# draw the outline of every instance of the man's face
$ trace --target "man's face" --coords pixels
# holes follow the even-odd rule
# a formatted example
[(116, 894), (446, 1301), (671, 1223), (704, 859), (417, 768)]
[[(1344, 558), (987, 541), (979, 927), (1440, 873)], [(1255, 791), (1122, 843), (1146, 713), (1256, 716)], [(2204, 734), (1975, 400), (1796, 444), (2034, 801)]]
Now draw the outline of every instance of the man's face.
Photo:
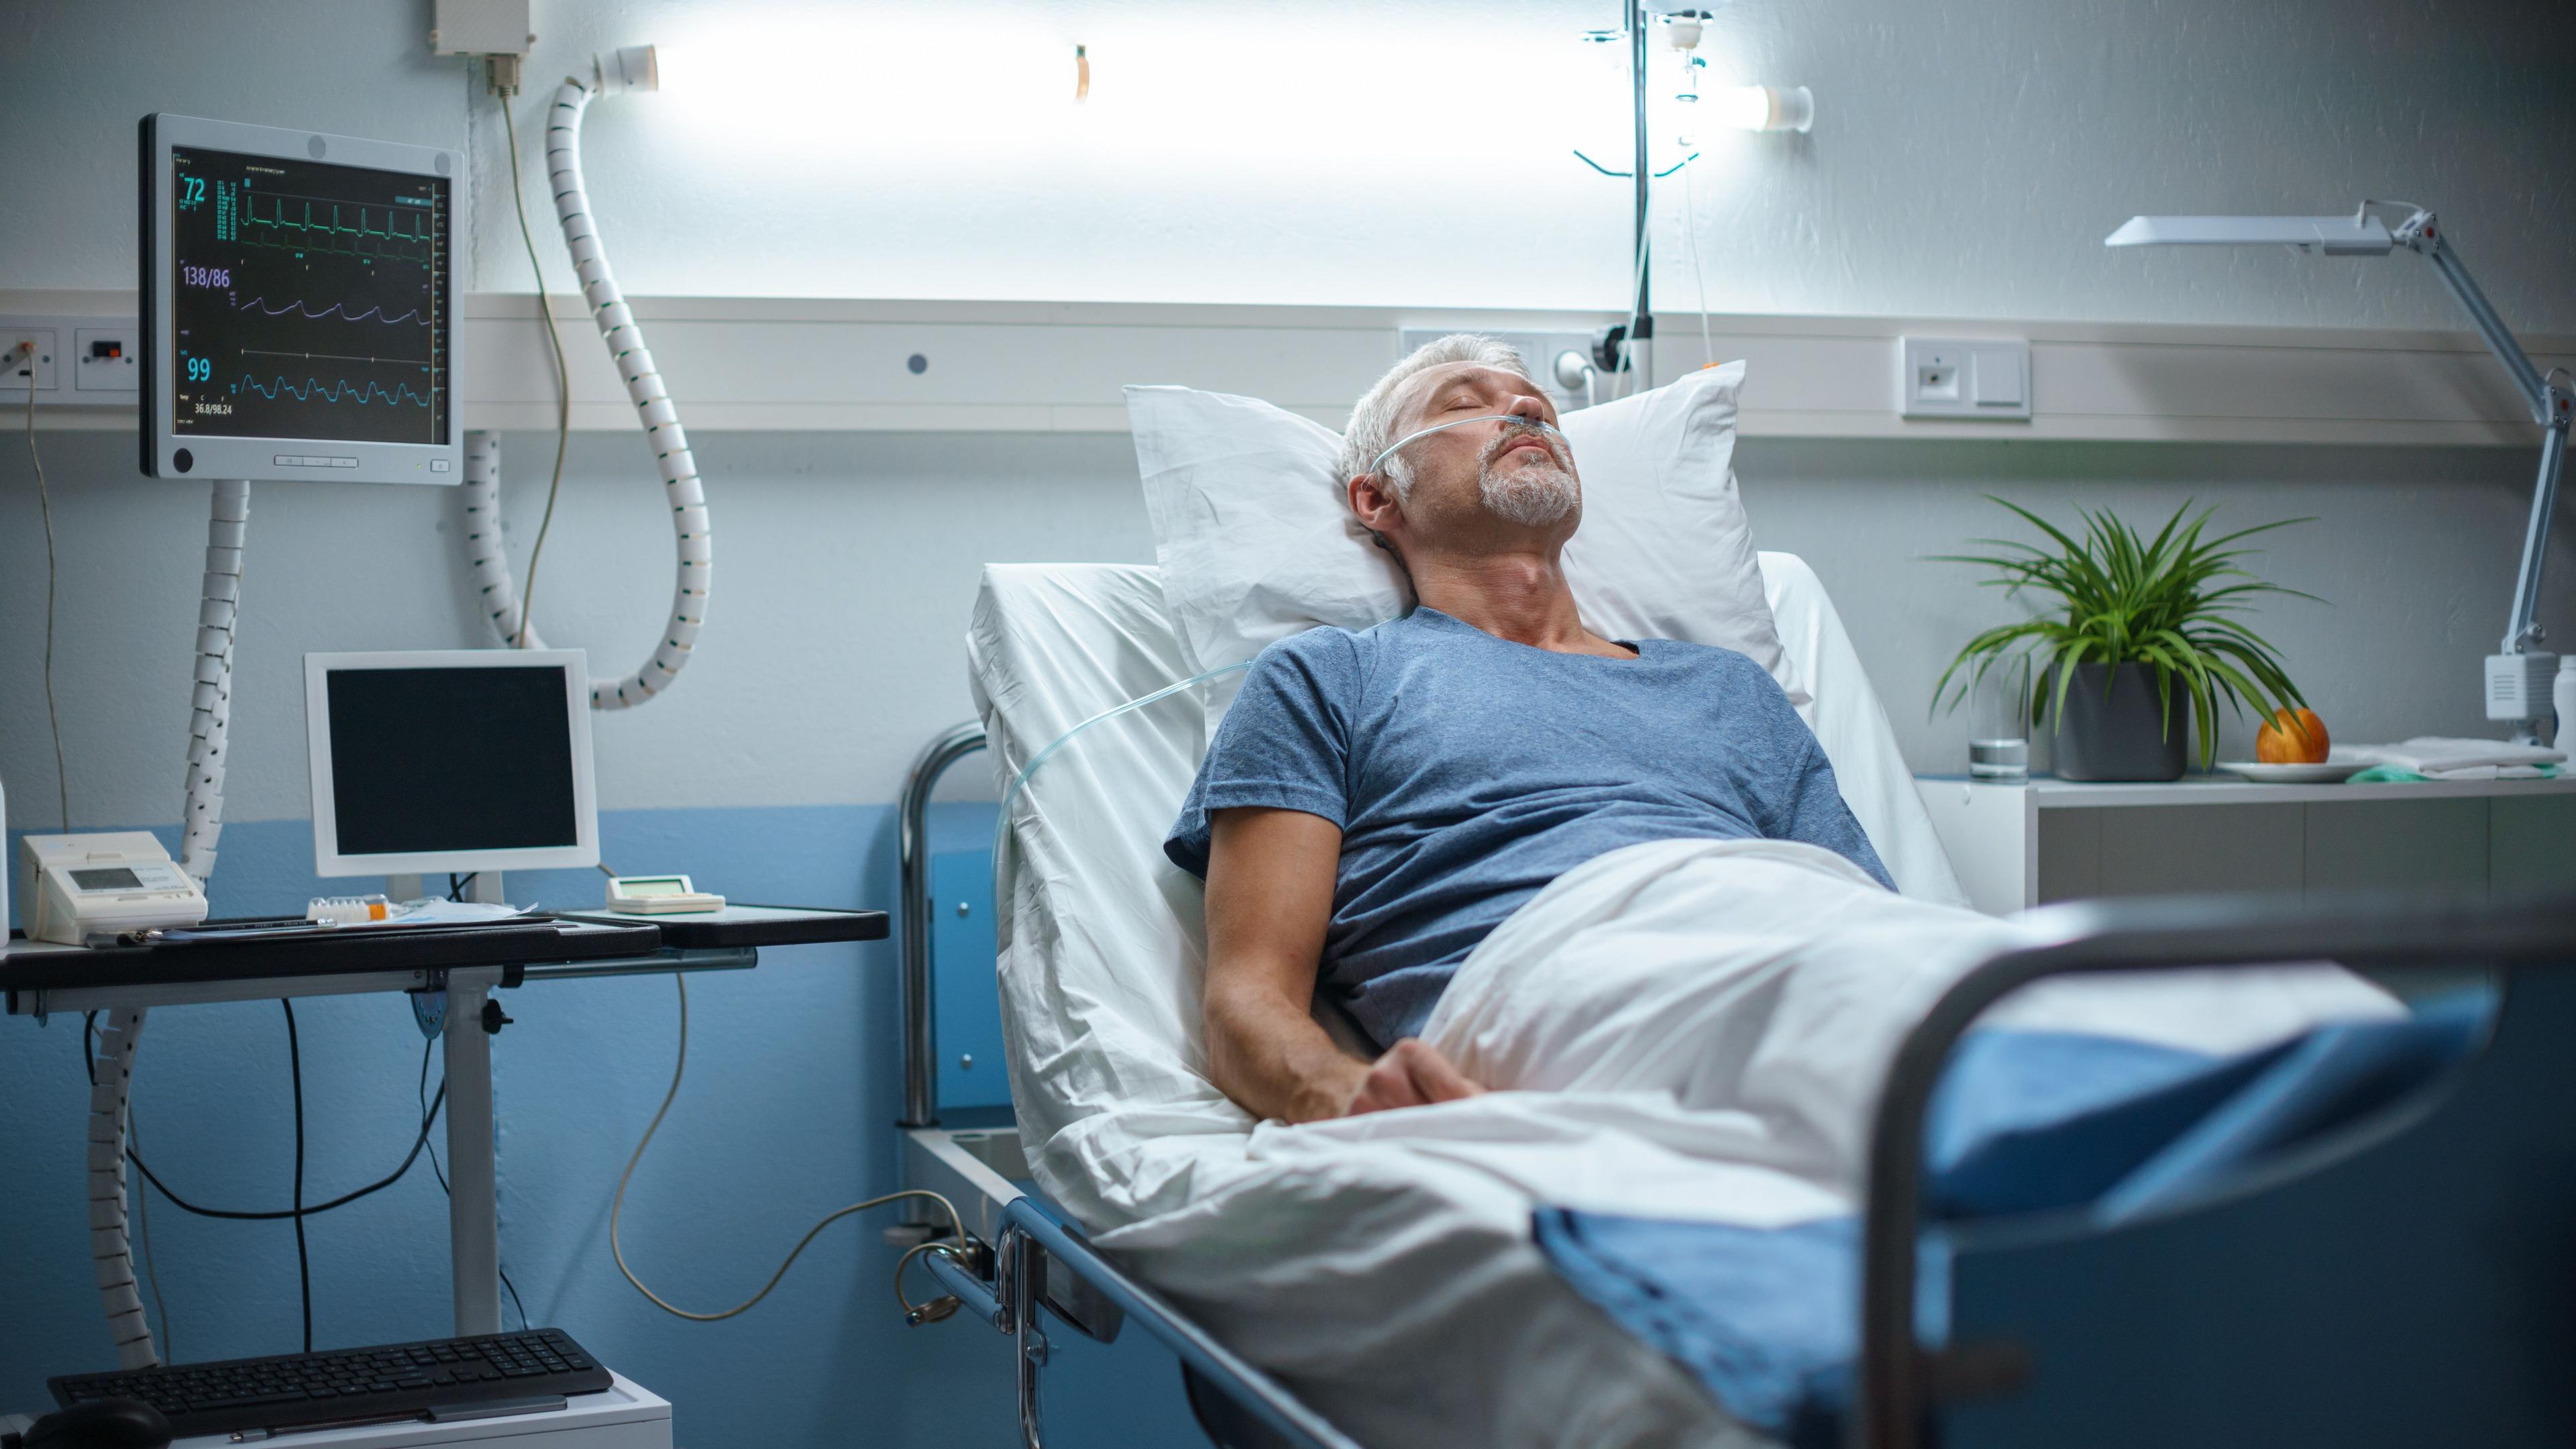
[(1432, 367), (1408, 380), (1397, 397), (1395, 439), (1447, 422), (1507, 415), (1418, 437), (1405, 444), (1390, 465), (1404, 467), (1411, 481), (1400, 504), (1409, 534), (1471, 547), (1476, 541), (1562, 543), (1580, 522), (1581, 490), (1571, 455), (1561, 435), (1539, 430), (1535, 423), (1557, 424), (1554, 405), (1534, 383), (1509, 371), (1468, 362)]

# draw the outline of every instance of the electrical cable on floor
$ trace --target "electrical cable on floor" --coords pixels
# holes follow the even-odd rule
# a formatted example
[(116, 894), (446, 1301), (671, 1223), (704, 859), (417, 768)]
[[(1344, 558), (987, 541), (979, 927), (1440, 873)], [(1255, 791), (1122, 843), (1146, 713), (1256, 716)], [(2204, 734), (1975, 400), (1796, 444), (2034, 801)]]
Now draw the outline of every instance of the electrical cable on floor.
[(312, 1353), (311, 1279), (304, 1221), (303, 1198), (305, 1151), (306, 1144), (300, 1069), (300, 1045), (291, 1000), (281, 999), (280, 1004), (284, 1011), (290, 1055), (290, 1071), (294, 1131), (293, 1222), (298, 1259), (302, 1326), (302, 1353)]
[(688, 1016), (685, 978), (673, 975), (679, 998), (678, 1046), (671, 1084), (620, 1178), (612, 1206), (610, 1233), (613, 1259), (625, 1279), (654, 1305), (679, 1318), (712, 1323), (742, 1314), (762, 1300), (778, 1285), (799, 1255), (825, 1227), (846, 1216), (899, 1199), (924, 1197), (938, 1204), (949, 1216), (954, 1244), (932, 1241), (914, 1246), (897, 1262), (894, 1289), (908, 1319), (919, 1322), (935, 1321), (956, 1311), (954, 1298), (915, 1305), (902, 1292), (902, 1272), (919, 1253), (932, 1248), (953, 1254), (967, 1242), (961, 1217), (953, 1203), (940, 1194), (922, 1189), (901, 1190), (842, 1207), (818, 1220), (794, 1246), (765, 1284), (752, 1297), (733, 1307), (715, 1312), (695, 1312), (672, 1305), (640, 1281), (623, 1257), (620, 1235), (623, 1202), (632, 1175), (675, 1099), (685, 1072), (688, 1032)]
[(69, 833), (68, 787), (53, 678), (56, 607), (56, 542), (50, 511), (49, 488), (42, 464), (35, 431), (36, 390), (33, 366), (35, 343), (22, 341), (16, 349), (27, 361), (26, 441), (37, 484), (46, 550), (46, 605), (43, 646), (42, 682), (57, 769), (58, 801), (63, 831)]
[[(445, 1098), (443, 1082), (424, 1115), (420, 1132), (406, 1158), (393, 1172), (374, 1182), (333, 1199), (296, 1210), (243, 1211), (202, 1207), (180, 1197), (158, 1178), (129, 1139), (125, 1155), (147, 1182), (175, 1207), (193, 1215), (232, 1221), (274, 1221), (315, 1216), (341, 1207), (389, 1187), (405, 1176), (426, 1146), (432, 1126)], [(85, 1068), (93, 1085), (97, 1076), (88, 1032), (83, 1039)]]
[(524, 205), (524, 192), (511, 103), (517, 93), (514, 87), (498, 96), (504, 121), (518, 225), (530, 264), (540, 312), (555, 364), (557, 388), (558, 436), (552, 472), (539, 530), (531, 548), (525, 582), (520, 594), (520, 627), (513, 647), (525, 648), (532, 621), (538, 568), (554, 515), (564, 469), (569, 431), (569, 395), (568, 368)]

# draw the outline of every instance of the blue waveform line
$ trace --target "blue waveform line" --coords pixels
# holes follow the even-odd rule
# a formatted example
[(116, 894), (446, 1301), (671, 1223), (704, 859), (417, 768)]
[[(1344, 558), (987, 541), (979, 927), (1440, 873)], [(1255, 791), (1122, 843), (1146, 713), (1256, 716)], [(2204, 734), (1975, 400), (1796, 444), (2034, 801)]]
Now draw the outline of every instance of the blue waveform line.
[(309, 375), (302, 389), (288, 382), (280, 374), (272, 385), (264, 387), (255, 379), (244, 375), (235, 385), (236, 392), (246, 388), (274, 402), (281, 391), (293, 396), (299, 401), (310, 401), (317, 391), (323, 392), (323, 401), (338, 403), (349, 393), (357, 393), (356, 400), (361, 405), (372, 403), (374, 396), (381, 395), (389, 404), (399, 404), (407, 394), (417, 406), (428, 407), (428, 398), (399, 383), (391, 393), (372, 381), (361, 385), (342, 380), (327, 386)]
[[(343, 303), (335, 303), (319, 312), (312, 311), (307, 303), (298, 300), (270, 309), (262, 296), (240, 305), (236, 310), (249, 311), (255, 306), (268, 316), (279, 316), (294, 310), (307, 319), (320, 320), (338, 312), (346, 321), (355, 322), (365, 320), (371, 315), (380, 313), (380, 307), (371, 307), (360, 314), (347, 314)], [(431, 321), (416, 308), (399, 316), (388, 317), (378, 316), (377, 320), (389, 325), (416, 319), (417, 325), (428, 326)]]

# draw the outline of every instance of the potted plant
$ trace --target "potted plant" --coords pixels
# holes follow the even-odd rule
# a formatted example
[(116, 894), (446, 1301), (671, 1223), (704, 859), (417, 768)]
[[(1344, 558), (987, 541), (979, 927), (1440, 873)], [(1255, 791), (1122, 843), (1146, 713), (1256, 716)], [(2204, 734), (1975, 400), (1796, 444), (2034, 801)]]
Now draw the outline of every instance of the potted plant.
[(2081, 542), (2020, 505), (1990, 497), (2048, 535), (2054, 549), (2001, 538), (1971, 541), (2008, 551), (1997, 555), (1936, 557), (1994, 569), (1985, 586), (2052, 596), (2050, 609), (2036, 617), (1984, 630), (1964, 645), (1935, 685), (1936, 710), (1947, 692), (1953, 710), (1998, 659), (2017, 653), (2030, 664), (2030, 720), (2054, 720), (2054, 771), (2062, 778), (2095, 781), (2161, 781), (2179, 778), (2185, 766), (2187, 729), (2197, 724), (2202, 768), (2214, 761), (2220, 700), (2240, 715), (2249, 703), (2267, 721), (2280, 708), (2306, 704), (2273, 647), (2236, 618), (2257, 594), (2313, 596), (2261, 580), (2236, 563), (2255, 550), (2228, 546), (2252, 535), (2309, 519), (2280, 520), (2212, 538), (2202, 537), (2214, 507), (2192, 517), (2189, 501), (2149, 540), (2110, 511), (2078, 509), (2086, 528)]

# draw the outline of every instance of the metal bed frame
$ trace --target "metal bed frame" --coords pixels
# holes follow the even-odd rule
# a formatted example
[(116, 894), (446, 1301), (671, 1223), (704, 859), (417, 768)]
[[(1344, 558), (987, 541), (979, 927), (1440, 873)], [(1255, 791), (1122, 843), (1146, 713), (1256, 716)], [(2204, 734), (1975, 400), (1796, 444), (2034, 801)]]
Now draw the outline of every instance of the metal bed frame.
[[(2320, 900), (2238, 897), (2071, 904), (2027, 916), (2041, 943), (1994, 956), (1952, 985), (1900, 1046), (1873, 1126), (1863, 1215), (1860, 1353), (1846, 1440), (1857, 1449), (1916, 1449), (1937, 1437), (1943, 1445), (2265, 1443), (2533, 1445), (2576, 1441), (2576, 1387), (2561, 1387), (2576, 1339), (2576, 896), (2529, 901), (2381, 897)], [(2076, 1215), (1951, 1234), (1952, 1343), (1925, 1346), (1916, 1326), (1926, 1114), (1950, 1052), (1987, 1006), (2045, 977), (2106, 971), (2251, 966), (2326, 959), (2361, 970), (2454, 967), (2492, 973), (2502, 1001), (2484, 1049), (2420, 1099), (2300, 1150), (2218, 1199), (2106, 1230)], [(947, 1132), (938, 1121), (926, 813), (938, 776), (986, 741), (971, 722), (942, 733), (914, 763), (900, 802), (906, 1183), (948, 1192), (972, 1225), (961, 1255), (924, 1254), (942, 1289), (1013, 1341), (1022, 1439), (1042, 1449), (1039, 1377), (1049, 1358), (1045, 1315), (1104, 1343), (1134, 1322), (1178, 1356), (1192, 1413), (1219, 1449), (1357, 1449), (1354, 1441), (1091, 1246), (1079, 1226), (1011, 1180), (1028, 1176), (1015, 1129)], [(2105, 1300), (2129, 1329), (2104, 1342), (2098, 1331)], [(2411, 1293), (2391, 1301), (2392, 1273)]]

